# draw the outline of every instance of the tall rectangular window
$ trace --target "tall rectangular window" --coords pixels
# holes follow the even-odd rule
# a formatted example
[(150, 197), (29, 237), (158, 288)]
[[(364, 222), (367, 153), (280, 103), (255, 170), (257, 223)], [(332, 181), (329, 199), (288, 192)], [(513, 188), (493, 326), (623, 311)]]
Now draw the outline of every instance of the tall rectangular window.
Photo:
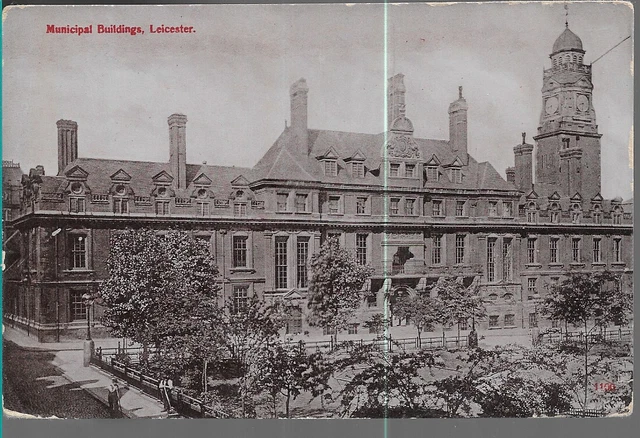
[(69, 210), (71, 213), (81, 213), (85, 212), (85, 199), (83, 196), (82, 198), (78, 197), (72, 197), (70, 198), (69, 199), (70, 203)]
[(435, 182), (439, 180), (439, 175), (438, 168), (435, 166), (428, 166), (427, 169), (427, 181)]
[(287, 210), (287, 206), (288, 194), (286, 193), (278, 193), (277, 196), (277, 212), (286, 212)]
[(286, 328), (286, 334), (298, 334), (302, 332), (302, 312), (301, 307), (298, 306), (294, 307), (290, 307), (287, 317)]
[(247, 236), (233, 236), (233, 267), (247, 267)]
[(246, 207), (247, 207), (246, 203), (234, 203), (234, 216), (246, 216)]
[(87, 253), (86, 236), (82, 235), (74, 235), (70, 237), (71, 241), (72, 269), (87, 269)]
[(325, 160), (324, 165), (325, 163), (325, 175), (328, 176), (336, 176), (337, 174), (337, 162), (334, 160)]
[(296, 212), (301, 213), (303, 213), (307, 211), (307, 201), (308, 195), (306, 194), (296, 194), (295, 202)]
[(512, 240), (505, 238), (502, 243), (503, 270), (502, 275), (503, 280), (509, 281), (512, 280), (513, 271), (512, 252)]
[(275, 265), (276, 273), (275, 271), (276, 289), (284, 289), (288, 287), (287, 274), (287, 250), (288, 238), (284, 236), (277, 236), (275, 244)]
[(550, 217), (551, 223), (558, 223), (559, 221), (559, 212), (556, 210), (552, 210), (550, 213)]
[(601, 239), (599, 238), (593, 238), (593, 263), (601, 263)]
[(415, 175), (415, 167), (417, 167), (413, 164), (405, 164), (405, 177), (414, 177)]
[(497, 216), (497, 202), (495, 201), (490, 201), (488, 205), (488, 214), (490, 217), (494, 217)]
[(339, 214), (341, 213), (340, 204), (341, 200), (340, 196), (329, 196), (329, 213), (332, 214)]
[(581, 243), (579, 238), (574, 238), (573, 237), (571, 246), (572, 250), (572, 262), (576, 263), (580, 263), (581, 261), (581, 252), (580, 243)]
[(352, 172), (352, 176), (356, 178), (363, 178), (364, 176), (364, 163), (355, 161), (351, 163)]
[(390, 214), (393, 215), (398, 215), (399, 213), (399, 207), (400, 199), (398, 198), (391, 198), (390, 201)]
[(497, 315), (493, 315), (489, 316), (489, 328), (493, 328), (498, 327), (499, 323), (499, 316)]
[(465, 247), (465, 236), (463, 235), (456, 235), (456, 240), (455, 244), (456, 252), (455, 260), (456, 264), (460, 264), (464, 263)]
[(366, 214), (366, 208), (367, 198), (365, 197), (357, 197), (356, 200), (356, 213), (359, 214)]
[(465, 208), (465, 201), (456, 201), (456, 213), (455, 213), (457, 217), (461, 217), (464, 216)]
[(199, 216), (209, 216), (210, 214), (210, 206), (209, 202), (198, 202), (197, 209), (198, 207), (198, 212)]
[(86, 319), (86, 314), (87, 310), (82, 297), (84, 295), (85, 291), (70, 290), (70, 320), (82, 320)]
[(309, 249), (309, 237), (298, 237), (297, 242), (296, 267), (297, 265), (297, 288), (308, 288), (308, 273), (307, 264)]
[(530, 264), (535, 264), (537, 260), (536, 241), (538, 240), (534, 238), (528, 238), (527, 241), (527, 263)]
[(487, 279), (490, 283), (496, 280), (495, 269), (495, 260), (496, 256), (495, 252), (496, 240), (495, 238), (489, 238), (487, 241)]
[(457, 183), (461, 183), (462, 181), (462, 176), (461, 169), (457, 168), (452, 168), (454, 169), (451, 169), (452, 182)]
[(393, 177), (398, 177), (399, 175), (400, 168), (400, 164), (396, 163), (390, 163), (390, 176)]
[(167, 200), (165, 201), (156, 201), (155, 206), (155, 211), (157, 215), (168, 215), (170, 211), (169, 208), (169, 201)]
[(532, 328), (538, 327), (538, 317), (537, 313), (529, 313), (529, 327), (534, 327)]
[(507, 327), (511, 327), (515, 326), (515, 315), (513, 314), (506, 314), (504, 318), (504, 326)]
[(248, 304), (248, 285), (237, 285), (233, 287), (233, 312), (237, 313), (246, 308)]
[(504, 201), (502, 204), (502, 213), (503, 217), (512, 217), (513, 215), (513, 203), (510, 201)]
[(408, 217), (409, 216), (415, 215), (415, 199), (406, 199), (405, 202), (405, 213)]
[(432, 203), (432, 215), (435, 216), (443, 216), (442, 200), (433, 200)]
[(621, 256), (621, 239), (617, 238), (613, 240), (613, 249), (614, 261), (615, 263), (619, 263), (622, 261)]
[(437, 235), (432, 237), (432, 241), (433, 245), (432, 250), (432, 264), (437, 265), (442, 263), (442, 236)]
[(356, 257), (359, 264), (363, 265), (367, 265), (367, 234), (356, 234)]
[(128, 213), (128, 199), (124, 198), (114, 198), (113, 201), (113, 212), (117, 214), (124, 214)]
[(551, 237), (549, 241), (550, 259), (550, 263), (558, 263), (558, 244), (559, 238), (555, 238)]
[(537, 279), (535, 278), (528, 278), (527, 289), (528, 295), (532, 297), (536, 294), (537, 289), (536, 286)]

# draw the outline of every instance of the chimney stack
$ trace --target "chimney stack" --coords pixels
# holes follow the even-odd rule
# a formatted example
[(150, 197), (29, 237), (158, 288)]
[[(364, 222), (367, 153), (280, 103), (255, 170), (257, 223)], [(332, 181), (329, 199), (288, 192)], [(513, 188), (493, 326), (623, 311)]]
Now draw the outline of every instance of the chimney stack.
[(179, 189), (184, 189), (187, 187), (186, 170), (186, 126), (187, 118), (184, 114), (175, 114), (169, 115), (168, 120), (170, 139), (170, 163), (171, 173), (174, 180), (175, 187)]
[(532, 171), (533, 171), (532, 164), (532, 154), (534, 146), (526, 143), (526, 133), (522, 132), (522, 144), (514, 146), (515, 168), (514, 183), (519, 190), (526, 192), (531, 191), (533, 182)]
[(406, 88), (403, 83), (404, 75), (399, 73), (388, 79), (388, 86), (387, 117), (388, 129), (391, 129), (394, 120), (405, 114), (405, 98)]
[(510, 167), (506, 168), (506, 176), (507, 182), (509, 182), (515, 185), (515, 168), (513, 167)]
[(303, 77), (290, 86), (291, 120), (290, 128), (292, 132), (296, 148), (301, 154), (309, 155), (308, 120), (308, 93), (309, 89)]
[(449, 141), (452, 152), (456, 155), (466, 164), (468, 163), (467, 125), (467, 116), (468, 106), (462, 94), (462, 86), (458, 86), (459, 98), (450, 104), (448, 112), (449, 114)]
[(78, 126), (75, 121), (67, 120), (58, 120), (56, 124), (58, 131), (58, 175), (62, 175), (64, 170), (67, 166), (67, 165), (76, 160), (78, 155), (77, 136)]

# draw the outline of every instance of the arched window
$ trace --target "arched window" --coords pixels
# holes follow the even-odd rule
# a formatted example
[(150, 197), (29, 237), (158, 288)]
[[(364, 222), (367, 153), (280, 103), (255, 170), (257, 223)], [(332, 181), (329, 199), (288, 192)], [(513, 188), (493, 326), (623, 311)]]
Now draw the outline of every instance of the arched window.
[(581, 208), (579, 204), (573, 204), (572, 207), (572, 223), (576, 224), (580, 222)]
[(552, 223), (558, 223), (559, 221), (560, 209), (558, 203), (552, 203), (550, 206), (550, 218)]

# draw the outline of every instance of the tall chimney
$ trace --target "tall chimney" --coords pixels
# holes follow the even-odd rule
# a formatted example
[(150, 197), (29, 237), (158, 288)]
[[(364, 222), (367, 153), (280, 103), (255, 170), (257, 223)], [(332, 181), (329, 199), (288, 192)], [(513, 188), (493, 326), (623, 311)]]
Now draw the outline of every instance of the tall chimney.
[(308, 121), (308, 93), (309, 89), (303, 77), (290, 86), (291, 118), (291, 128), (296, 148), (301, 154), (309, 155)]
[(507, 182), (509, 182), (515, 185), (516, 178), (515, 176), (516, 172), (514, 167), (510, 167), (506, 168), (506, 176)]
[(467, 117), (468, 105), (462, 94), (462, 86), (459, 86), (459, 98), (450, 104), (448, 112), (449, 114), (449, 141), (452, 152), (467, 164), (468, 162), (467, 126)]
[(186, 126), (187, 118), (185, 115), (176, 113), (169, 116), (168, 121), (170, 137), (170, 163), (171, 173), (173, 177), (176, 188), (183, 189), (187, 187), (186, 170)]
[(58, 175), (62, 175), (64, 170), (68, 164), (76, 160), (78, 155), (77, 136), (78, 126), (75, 121), (67, 120), (58, 120), (56, 124), (58, 131)]
[(393, 125), (393, 121), (405, 112), (405, 97), (406, 89), (403, 82), (404, 74), (399, 73), (388, 79), (388, 88), (387, 115), (388, 130)]
[(532, 173), (533, 170), (532, 165), (532, 154), (534, 146), (526, 143), (526, 133), (522, 132), (522, 144), (516, 145), (514, 148), (515, 164), (515, 184), (518, 189), (522, 191), (527, 192), (532, 189), (533, 180)]

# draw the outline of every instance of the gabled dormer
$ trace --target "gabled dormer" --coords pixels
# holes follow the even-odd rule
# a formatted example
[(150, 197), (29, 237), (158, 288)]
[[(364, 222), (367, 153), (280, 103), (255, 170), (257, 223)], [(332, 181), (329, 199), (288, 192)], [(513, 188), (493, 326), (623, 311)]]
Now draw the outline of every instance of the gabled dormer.
[(456, 156), (453, 162), (445, 167), (447, 168), (449, 176), (451, 182), (456, 183), (462, 183), (463, 176), (462, 172), (462, 168), (463, 164), (459, 157)]
[(79, 166), (77, 165), (70, 168), (66, 173), (65, 171), (65, 176), (70, 180), (82, 181), (86, 181), (86, 180), (88, 176), (88, 172), (87, 172)]
[(353, 155), (349, 157), (344, 159), (345, 162), (349, 168), (352, 178), (364, 178), (366, 170), (364, 163), (367, 157), (358, 149)]
[(166, 171), (164, 170), (152, 177), (152, 181), (156, 184), (163, 185), (167, 185), (172, 183), (174, 178)]
[(240, 175), (233, 180), (231, 182), (232, 187), (236, 188), (248, 188), (249, 184), (249, 181), (242, 175)]
[(131, 181), (131, 177), (127, 172), (122, 169), (120, 169), (110, 176), (112, 183), (120, 182), (127, 183)]
[(205, 173), (201, 173), (193, 180), (193, 184), (198, 187), (207, 187), (211, 186), (212, 182), (212, 181)]
[(441, 163), (435, 154), (425, 163), (426, 182), (439, 182), (440, 174), (439, 170)]
[(167, 199), (170, 197), (176, 196), (174, 190), (170, 187), (174, 179), (169, 173), (163, 170), (151, 178), (155, 186), (150, 195), (159, 198), (163, 198)]
[(333, 177), (337, 176), (338, 171), (338, 167), (337, 163), (339, 155), (333, 147), (330, 147), (323, 155), (316, 157), (317, 159), (323, 163), (324, 175), (327, 176)]

